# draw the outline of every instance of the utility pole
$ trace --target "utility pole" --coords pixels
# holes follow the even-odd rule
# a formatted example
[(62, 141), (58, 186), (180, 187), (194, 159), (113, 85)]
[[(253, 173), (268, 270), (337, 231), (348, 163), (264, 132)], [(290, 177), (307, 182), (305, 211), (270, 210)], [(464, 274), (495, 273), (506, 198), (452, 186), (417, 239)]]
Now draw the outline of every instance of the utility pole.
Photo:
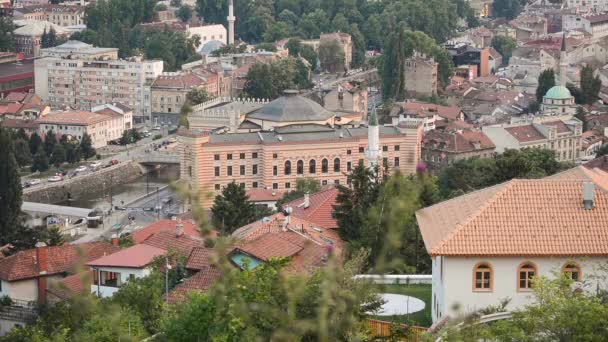
[(168, 295), (169, 291), (168, 278), (168, 274), (171, 267), (169, 263), (168, 257), (165, 258), (166, 263), (165, 278), (165, 300), (168, 304)]

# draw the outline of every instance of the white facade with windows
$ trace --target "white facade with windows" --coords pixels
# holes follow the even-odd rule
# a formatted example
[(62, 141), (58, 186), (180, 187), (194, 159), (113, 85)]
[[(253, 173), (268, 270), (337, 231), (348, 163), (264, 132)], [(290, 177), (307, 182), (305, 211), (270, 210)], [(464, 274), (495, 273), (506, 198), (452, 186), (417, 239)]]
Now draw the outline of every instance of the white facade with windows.
[(111, 297), (119, 290), (121, 286), (134, 279), (147, 277), (151, 271), (150, 267), (140, 268), (131, 268), (109, 267), (93, 267), (94, 276), (94, 280), (91, 286), (91, 293), (95, 294), (99, 297), (104, 298)]
[[(578, 266), (578, 275), (570, 270), (569, 274), (574, 279), (578, 278), (581, 287), (588, 291), (596, 291), (598, 287), (606, 289), (606, 282), (594, 278), (603, 266), (607, 265), (608, 258), (544, 257), (540, 258), (510, 257), (457, 257), (435, 256), (432, 260), (433, 287), (432, 304), (432, 318), (435, 322), (447, 315), (454, 317), (490, 306), (499, 304), (502, 299), (511, 298), (507, 310), (521, 309), (532, 300), (531, 295), (531, 289), (527, 286), (520, 286), (522, 280), (529, 285), (525, 277), (520, 277), (521, 266), (529, 264), (534, 267), (534, 276), (542, 276), (553, 278), (563, 273), (568, 265)], [(488, 269), (478, 269), (477, 266), (487, 265)], [(489, 272), (489, 278), (484, 277), (484, 272)], [(530, 276), (530, 270), (526, 273)]]

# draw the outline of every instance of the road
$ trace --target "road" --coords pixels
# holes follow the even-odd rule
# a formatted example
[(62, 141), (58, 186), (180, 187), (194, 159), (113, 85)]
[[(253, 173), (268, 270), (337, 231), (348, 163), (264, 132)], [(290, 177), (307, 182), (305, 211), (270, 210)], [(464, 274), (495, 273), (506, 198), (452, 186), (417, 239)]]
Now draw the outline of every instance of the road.
[[(104, 218), (104, 224), (97, 228), (88, 228), (85, 235), (74, 241), (75, 244), (93, 241), (111, 237), (115, 233), (120, 234), (129, 233), (140, 229), (160, 219), (165, 219), (170, 218), (171, 213), (177, 213), (181, 212), (182, 204), (167, 186), (157, 192), (153, 188), (147, 196), (126, 204), (120, 203), (115, 203), (116, 206), (122, 207), (126, 207), (126, 210), (113, 210), (112, 213)], [(113, 232), (112, 228), (115, 224), (122, 224), (122, 229)], [(172, 199), (168, 204), (162, 201), (170, 198)], [(157, 206), (161, 207), (160, 211), (154, 210)], [(134, 218), (130, 223), (129, 216)]]
[[(163, 139), (152, 140), (152, 137), (145, 138), (137, 142), (138, 143), (124, 146), (116, 145), (109, 145), (99, 149), (99, 153), (109, 155), (108, 157), (98, 160), (91, 160), (85, 171), (75, 172), (75, 167), (67, 168), (63, 169), (69, 172), (67, 178), (80, 177), (84, 175), (89, 175), (96, 172), (102, 168), (92, 169), (91, 164), (98, 162), (100, 162), (102, 167), (108, 165), (112, 160), (116, 160), (120, 162), (125, 162), (133, 160), (134, 155), (139, 155), (143, 153), (147, 150), (153, 149), (152, 144), (160, 144), (163, 142), (176, 136), (174, 135), (163, 136)], [(26, 192), (54, 185), (64, 181), (54, 182), (49, 182), (48, 178), (44, 179), (39, 179), (41, 183), (27, 187), (25, 186), (26, 182), (37, 179), (35, 174), (22, 177), (22, 183)], [(174, 147), (175, 144), (171, 144), (168, 148)], [(155, 131), (151, 131), (153, 136)]]

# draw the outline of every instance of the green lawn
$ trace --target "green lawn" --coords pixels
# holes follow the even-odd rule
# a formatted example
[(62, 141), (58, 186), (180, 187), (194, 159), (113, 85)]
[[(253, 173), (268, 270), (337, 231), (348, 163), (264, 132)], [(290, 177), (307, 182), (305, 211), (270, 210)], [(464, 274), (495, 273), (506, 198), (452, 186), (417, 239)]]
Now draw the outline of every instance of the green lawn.
[(405, 323), (425, 327), (429, 327), (432, 323), (431, 315), (432, 295), (432, 289), (431, 285), (386, 285), (378, 284), (377, 286), (379, 293), (383, 293), (402, 294), (417, 298), (425, 302), (425, 309), (421, 311), (407, 315), (379, 316), (374, 317), (375, 319), (400, 323)]

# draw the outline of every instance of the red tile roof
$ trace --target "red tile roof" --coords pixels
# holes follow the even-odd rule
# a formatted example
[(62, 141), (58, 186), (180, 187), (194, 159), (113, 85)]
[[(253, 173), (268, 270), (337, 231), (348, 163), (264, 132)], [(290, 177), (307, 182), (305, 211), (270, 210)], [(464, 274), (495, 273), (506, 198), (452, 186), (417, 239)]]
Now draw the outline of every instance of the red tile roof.
[(51, 114), (45, 116), (37, 120), (38, 124), (55, 124), (78, 125), (86, 126), (109, 120), (111, 118), (107, 115), (78, 110), (69, 111)]
[(201, 270), (211, 265), (210, 259), (214, 253), (213, 249), (204, 247), (194, 247), (192, 251), (188, 258), (186, 265), (186, 269), (193, 270)]
[(180, 222), (172, 220), (167, 219), (165, 220), (160, 220), (132, 233), (131, 236), (134, 242), (137, 244), (141, 243), (149, 237), (154, 234), (160, 232), (171, 232), (175, 233), (176, 229), (176, 224), (181, 223), (183, 227), (183, 233), (186, 235), (198, 238), (201, 238), (201, 235), (199, 231), (197, 226), (191, 222), (187, 221), (182, 221)]
[(303, 204), (304, 200), (304, 197), (294, 200), (283, 205), (283, 208), (292, 207), (293, 211), (291, 216), (305, 220), (316, 224), (323, 228), (338, 228), (337, 222), (333, 216), (333, 207), (336, 203), (336, 198), (338, 194), (338, 189), (335, 187), (328, 187), (327, 189), (311, 194), (310, 193), (309, 208), (304, 208)]
[(267, 201), (276, 201), (282, 198), (284, 192), (276, 190), (270, 189), (251, 189), (247, 191), (247, 195), (249, 196), (249, 200), (254, 202)]
[(154, 81), (152, 87), (163, 87), (185, 89), (196, 87), (206, 84), (206, 80), (191, 72), (180, 72), (178, 73), (164, 74), (157, 77)]
[(545, 137), (531, 124), (527, 125), (518, 126), (510, 127), (505, 127), (505, 130), (520, 142), (528, 142), (537, 141), (545, 139)]
[[(80, 258), (82, 254), (82, 262), (87, 262), (98, 258), (104, 255), (111, 254), (121, 250), (117, 246), (104, 242), (93, 242), (74, 245), (71, 244), (59, 246), (47, 247), (47, 275), (66, 273), (76, 266)], [(36, 261), (36, 249), (29, 249), (18, 253), (0, 260), (0, 279), (7, 281), (12, 281), (37, 277), (39, 273)]]
[(426, 112), (430, 112), (435, 113), (441, 117), (446, 119), (453, 120), (458, 120), (462, 111), (459, 107), (453, 106), (445, 106), (422, 102), (412, 101), (402, 102), (398, 103), (405, 112), (409, 113), (418, 114), (422, 114)]
[(20, 102), (24, 100), (27, 94), (28, 93), (20, 92), (12, 92), (7, 95), (2, 101), (11, 102)]
[(202, 240), (184, 234), (178, 237), (176, 236), (175, 232), (166, 232), (162, 231), (152, 235), (143, 241), (142, 243), (162, 249), (175, 252), (180, 255), (187, 257), (191, 254), (193, 248), (202, 246)]
[(560, 120), (555, 120), (557, 121), (550, 121), (541, 123), (545, 126), (557, 127), (557, 132), (558, 134), (563, 133), (572, 133), (572, 132), (564, 122)]
[(93, 283), (93, 270), (87, 270), (67, 277), (55, 282), (49, 284), (49, 288), (47, 288), (47, 292), (54, 295), (60, 299), (65, 300), (71, 298), (76, 295), (83, 294), (91, 290), (90, 284), (91, 286)]
[[(452, 199), (418, 211), (416, 215), (426, 247), (430, 255), (491, 256), (608, 256), (608, 194), (600, 187), (608, 184), (608, 173), (592, 173), (592, 180), (597, 185), (594, 192), (594, 208), (590, 210), (583, 208), (582, 189), (584, 181), (566, 179), (514, 180)], [(592, 172), (583, 168), (584, 172)]]
[(88, 266), (111, 267), (139, 268), (143, 268), (151, 264), (156, 257), (166, 254), (166, 250), (145, 244), (138, 244), (120, 251), (91, 261), (87, 263)]
[(283, 234), (294, 234), (292, 233), (268, 233), (252, 241), (243, 244), (237, 247), (240, 250), (263, 261), (267, 261), (271, 258), (280, 257), (290, 257), (301, 251), (304, 248), (299, 244), (294, 243), (282, 237)]
[(461, 132), (441, 132), (436, 130), (432, 130), (425, 133), (423, 139), (423, 148), (428, 148), (436, 150), (441, 150), (456, 153), (461, 153), (475, 151), (485, 149), (492, 149), (496, 147), (489, 138), (482, 132), (478, 131), (464, 130)]
[(208, 290), (215, 281), (220, 278), (221, 274), (220, 270), (214, 267), (207, 267), (188, 278), (182, 283), (178, 285), (172, 290), (169, 293), (168, 302), (173, 303), (178, 302), (186, 298), (188, 293), (194, 291), (204, 292), (204, 291)]

